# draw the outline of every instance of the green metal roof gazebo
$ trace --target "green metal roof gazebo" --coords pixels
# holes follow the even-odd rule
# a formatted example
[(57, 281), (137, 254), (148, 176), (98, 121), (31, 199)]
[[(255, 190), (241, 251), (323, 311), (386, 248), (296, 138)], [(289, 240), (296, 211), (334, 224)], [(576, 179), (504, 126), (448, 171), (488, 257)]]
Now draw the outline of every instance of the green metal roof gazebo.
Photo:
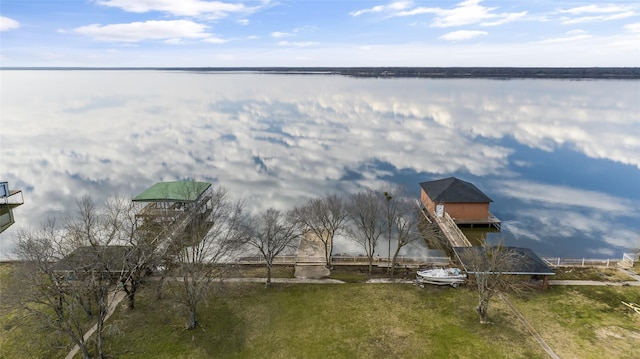
[(173, 181), (171, 182), (158, 182), (143, 192), (134, 197), (132, 201), (137, 202), (192, 202), (196, 200), (206, 191), (210, 188), (212, 184), (207, 182), (187, 181)]

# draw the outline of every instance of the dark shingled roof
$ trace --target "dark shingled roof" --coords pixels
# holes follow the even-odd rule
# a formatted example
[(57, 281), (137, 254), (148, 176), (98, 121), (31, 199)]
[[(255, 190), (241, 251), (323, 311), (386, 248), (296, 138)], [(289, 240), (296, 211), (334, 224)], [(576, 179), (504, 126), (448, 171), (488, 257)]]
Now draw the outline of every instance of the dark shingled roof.
[(422, 188), (433, 202), (474, 203), (483, 203), (494, 202), (475, 186), (468, 182), (452, 177), (443, 179), (420, 183), (421, 188)]
[(96, 271), (102, 272), (107, 270), (111, 272), (123, 272), (135, 265), (134, 248), (130, 246), (99, 246), (95, 247), (89, 246), (85, 246), (77, 248), (64, 258), (55, 263), (52, 268), (55, 271), (84, 272)]
[[(514, 247), (505, 246), (503, 250), (514, 251), (516, 255), (522, 257), (522, 261), (520, 261), (516, 267), (504, 272), (504, 274), (527, 275), (555, 275), (552, 269), (537, 255), (530, 248)], [(462, 265), (469, 274), (474, 272), (467, 270), (468, 264), (465, 264), (465, 258), (470, 257), (466, 254), (469, 251), (479, 252), (482, 258), (486, 258), (485, 248), (481, 246), (475, 247), (454, 247), (453, 249), (462, 263)]]

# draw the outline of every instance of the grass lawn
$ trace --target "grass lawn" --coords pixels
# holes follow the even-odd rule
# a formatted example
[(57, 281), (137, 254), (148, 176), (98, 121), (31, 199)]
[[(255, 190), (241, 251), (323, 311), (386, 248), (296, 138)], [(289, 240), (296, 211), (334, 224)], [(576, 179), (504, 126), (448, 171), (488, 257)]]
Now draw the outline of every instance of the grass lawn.
[(583, 280), (606, 281), (617, 282), (633, 280), (634, 279), (614, 267), (608, 268), (574, 267), (564, 267), (552, 269), (557, 274), (548, 278), (552, 280)]
[(184, 330), (185, 318), (180, 308), (170, 299), (156, 301), (147, 291), (143, 291), (138, 300), (138, 308), (132, 312), (121, 310), (112, 318), (110, 332), (107, 338), (107, 351), (116, 357), (155, 358), (254, 358), (258, 357), (279, 358), (416, 358), (429, 357), (520, 358), (543, 357), (544, 353), (506, 308), (497, 299), (493, 308), (493, 325), (480, 325), (473, 309), (476, 301), (475, 294), (467, 290), (438, 287), (421, 288), (408, 285), (341, 284), (331, 285), (279, 285), (267, 290), (260, 284), (230, 284), (222, 299), (211, 299), (199, 309), (201, 327), (192, 331)]
[[(342, 284), (276, 284), (268, 290), (260, 283), (226, 283), (224, 291), (218, 291), (201, 304), (198, 310), (199, 327), (191, 331), (185, 330), (186, 313), (170, 292), (162, 299), (156, 301), (154, 288), (142, 288), (136, 299), (136, 310), (128, 311), (123, 304), (108, 321), (104, 332), (106, 353), (112, 358), (423, 358), (547, 358), (546, 354), (510, 311), (497, 297), (492, 300), (489, 312), (492, 324), (481, 325), (474, 310), (477, 298), (475, 293), (468, 289), (431, 286), (421, 288), (408, 284), (372, 284), (356, 283), (366, 276), (354, 270), (334, 271), (352, 283)], [(530, 292), (523, 297), (509, 296), (512, 302), (561, 358), (636, 358), (640, 342), (640, 317), (623, 305), (621, 301), (640, 303), (640, 287), (566, 287), (554, 286), (550, 290)], [(68, 340), (63, 336), (44, 330), (42, 325), (19, 309), (12, 308), (6, 289), (11, 285), (10, 267), (0, 266), (0, 358), (42, 358), (63, 357), (69, 349)], [(289, 270), (283, 269), (279, 275), (288, 276)], [(167, 283), (169, 288), (178, 283)], [(245, 273), (252, 276), (259, 273)]]
[(20, 283), (17, 282), (13, 273), (15, 266), (1, 262), (0, 267), (0, 358), (62, 358), (70, 350), (69, 341), (64, 334), (52, 332), (48, 329), (33, 316), (20, 306)]
[(587, 287), (555, 286), (541, 294), (537, 294), (522, 298), (511, 298), (512, 302), (534, 327), (555, 352), (562, 358), (638, 358), (640, 351), (640, 316), (621, 303), (622, 301), (640, 304), (640, 287), (619, 287), (605, 286)]

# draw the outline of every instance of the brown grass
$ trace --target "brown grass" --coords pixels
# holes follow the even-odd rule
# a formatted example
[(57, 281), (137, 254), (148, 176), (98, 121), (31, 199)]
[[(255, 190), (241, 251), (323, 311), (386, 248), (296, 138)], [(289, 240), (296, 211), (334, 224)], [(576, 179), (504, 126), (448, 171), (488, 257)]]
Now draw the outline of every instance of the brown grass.
[(583, 280), (604, 281), (619, 282), (632, 280), (634, 279), (616, 268), (583, 267), (564, 267), (554, 269), (556, 275), (549, 278), (553, 280)]

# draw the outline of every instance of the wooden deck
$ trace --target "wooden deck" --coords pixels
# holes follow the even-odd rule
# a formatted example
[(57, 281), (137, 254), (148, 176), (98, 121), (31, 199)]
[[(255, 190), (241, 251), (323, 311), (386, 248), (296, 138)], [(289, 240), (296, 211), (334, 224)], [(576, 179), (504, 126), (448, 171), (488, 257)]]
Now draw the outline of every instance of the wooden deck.
[(481, 218), (469, 219), (468, 218), (462, 219), (456, 218), (452, 218), (454, 222), (458, 225), (471, 227), (472, 228), (477, 226), (480, 227), (493, 227), (499, 231), (500, 231), (500, 227), (502, 223), (498, 217), (494, 216), (493, 213), (489, 212), (489, 217), (485, 218)]
[(496, 216), (489, 212), (489, 216), (487, 218), (471, 219), (464, 219), (452, 218), (453, 221), (458, 225), (474, 227), (476, 226), (483, 227), (493, 227), (500, 231), (501, 227), (501, 222)]

